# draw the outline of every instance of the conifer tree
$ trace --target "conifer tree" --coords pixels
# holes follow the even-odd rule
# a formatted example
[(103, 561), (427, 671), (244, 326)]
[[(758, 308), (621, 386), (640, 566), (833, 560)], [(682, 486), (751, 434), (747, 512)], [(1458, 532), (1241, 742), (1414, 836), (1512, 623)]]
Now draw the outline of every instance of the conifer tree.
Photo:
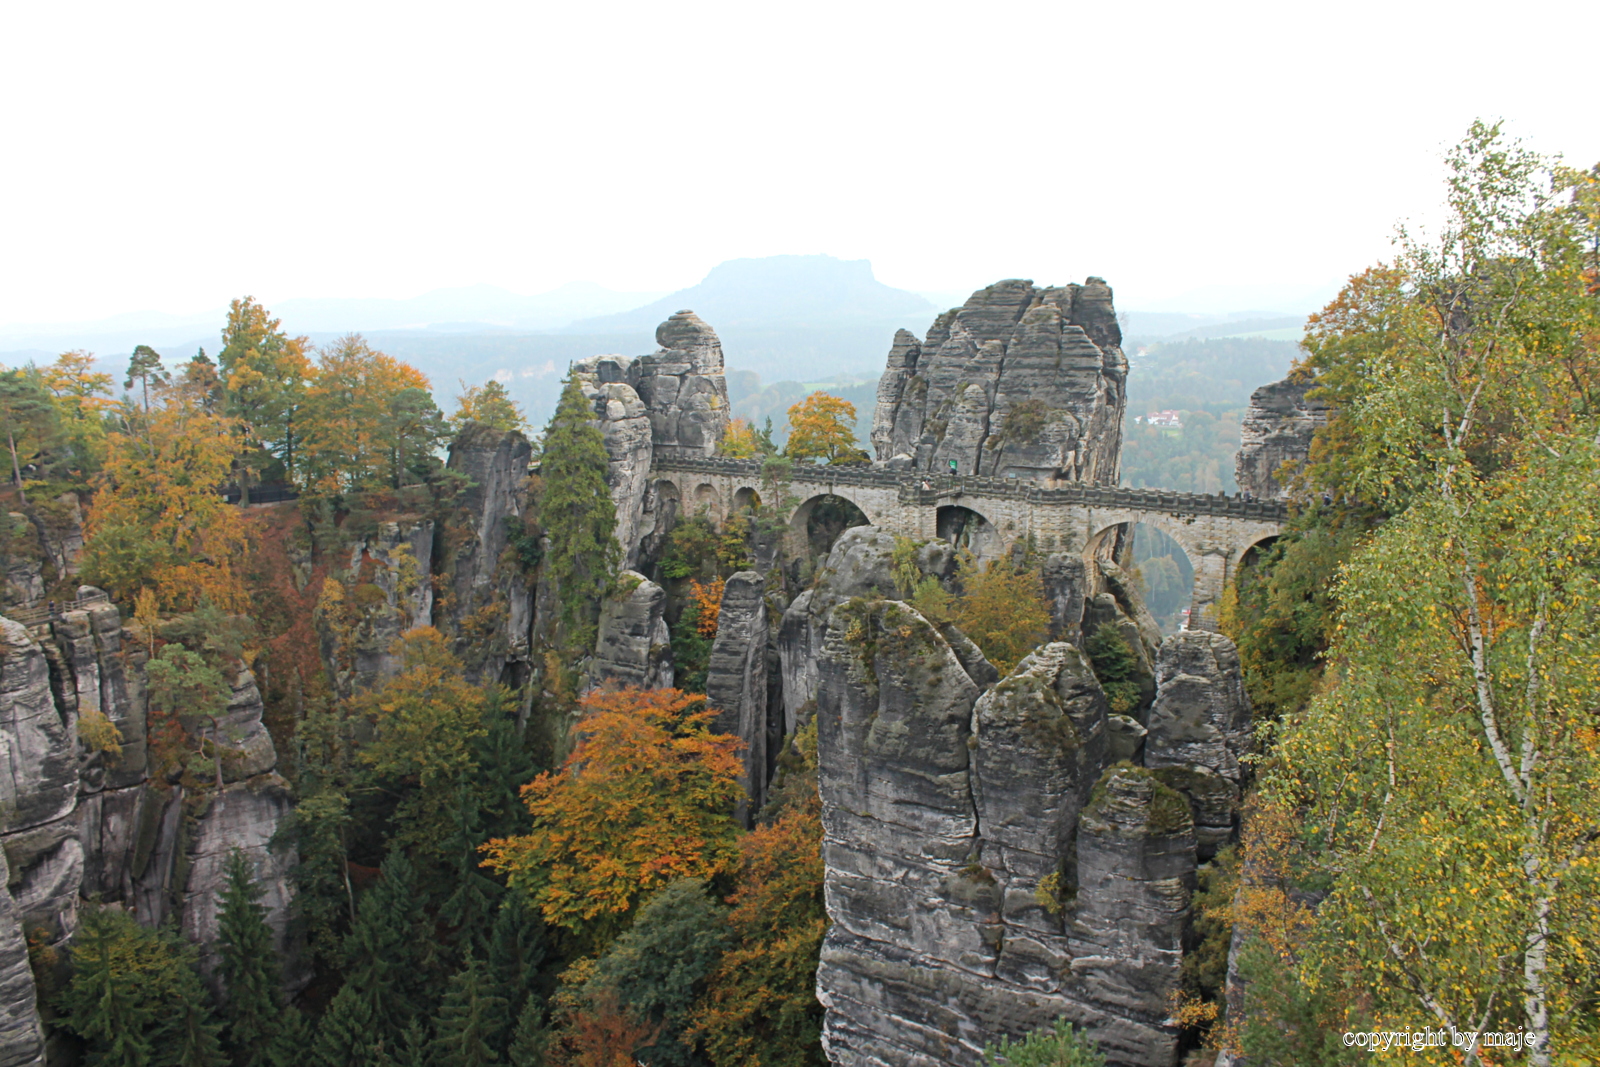
[(470, 956), (464, 968), (451, 978), (440, 1009), (433, 1046), (433, 1061), (436, 1067), (481, 1067), (502, 1062), (499, 1052), (507, 1025), (506, 999), (496, 993), (492, 979), (482, 961)]
[(249, 859), (241, 849), (232, 849), (225, 866), (225, 888), (220, 895), (219, 936), (220, 971), (227, 997), (222, 1010), (227, 1050), (236, 1067), (268, 1067), (271, 1062), (271, 1042), (281, 1024), (282, 1008), (279, 1002), (279, 970), (273, 949), (271, 932), (265, 921), (266, 910), (260, 902), (263, 892), (255, 881)]
[(507, 1062), (513, 1067), (546, 1067), (546, 1051), (550, 1043), (550, 1033), (545, 1023), (545, 1012), (538, 996), (529, 996), (518, 1016), (517, 1022), (508, 1051)]
[(269, 1047), (267, 1063), (272, 1067), (301, 1067), (309, 1061), (316, 1062), (311, 1053), (315, 1046), (316, 1033), (305, 1013), (292, 1006), (287, 1006), (282, 1011), (279, 1022)]
[(496, 914), (489, 942), (488, 958), (489, 970), (497, 991), (506, 1001), (506, 1016), (508, 1023), (520, 1016), (528, 999), (536, 1000), (539, 971), (547, 956), (546, 930), (542, 919), (522, 894), (506, 894)]
[(601, 432), (593, 425), (594, 411), (575, 380), (568, 381), (547, 431), (541, 472), (545, 487), (539, 511), (551, 544), (545, 559), (546, 573), (554, 581), (561, 605), (561, 622), (569, 633), (589, 625), (595, 605), (608, 586), (619, 551), (615, 540), (616, 512), (606, 480), (609, 461)]
[(356, 922), (345, 944), (350, 963), (345, 986), (367, 1002), (371, 1030), (388, 1045), (402, 1032), (405, 1026), (429, 1008), (425, 974), (425, 952), (432, 939), (428, 936), (427, 921), (413, 866), (403, 852), (395, 850), (383, 861), (379, 881), (360, 898)]
[(313, 1061), (328, 1067), (363, 1067), (373, 1060), (377, 1036), (375, 1015), (370, 1000), (362, 995), (353, 981), (347, 981), (335, 996), (321, 1019), (313, 1049)]
[(694, 1052), (694, 1038), (684, 1034), (705, 979), (720, 958), (731, 937), (727, 910), (709, 897), (703, 879), (687, 878), (675, 881), (659, 892), (641, 909), (633, 926), (616, 940), (597, 963), (595, 976), (584, 990), (595, 1001), (609, 989), (634, 1018), (657, 1026), (656, 1036), (648, 1048), (648, 1061), (658, 1067), (687, 1067), (702, 1062)]
[(146, 1034), (156, 1021), (155, 1005), (149, 997), (139, 971), (129, 967), (125, 945), (131, 920), (119, 913), (97, 907), (84, 909), (72, 952), (74, 967), (71, 983), (58, 1000), (63, 1026), (86, 1041), (96, 1062), (107, 1067), (142, 1067), (150, 1061), (152, 1046)]

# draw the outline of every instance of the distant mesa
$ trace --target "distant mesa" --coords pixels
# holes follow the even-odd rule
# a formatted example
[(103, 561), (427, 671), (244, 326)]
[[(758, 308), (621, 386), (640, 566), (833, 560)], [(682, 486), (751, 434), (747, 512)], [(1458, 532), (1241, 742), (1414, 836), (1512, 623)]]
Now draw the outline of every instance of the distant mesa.
[(731, 260), (714, 267), (699, 284), (629, 311), (580, 320), (569, 327), (572, 332), (606, 332), (632, 328), (651, 328), (678, 309), (691, 307), (720, 330), (753, 326), (810, 328), (851, 324), (877, 324), (887, 326), (910, 315), (924, 315), (936, 309), (925, 297), (879, 283), (868, 260), (842, 260), (826, 255), (782, 255)]

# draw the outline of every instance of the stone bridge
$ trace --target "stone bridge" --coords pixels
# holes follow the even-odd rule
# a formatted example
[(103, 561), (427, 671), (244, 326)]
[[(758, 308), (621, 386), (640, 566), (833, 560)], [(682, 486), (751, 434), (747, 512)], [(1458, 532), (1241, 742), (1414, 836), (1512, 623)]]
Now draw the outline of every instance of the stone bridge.
[[(1146, 489), (1115, 488), (1076, 483), (1048, 486), (1022, 480), (967, 476), (927, 477), (866, 466), (826, 466), (795, 463), (788, 483), (779, 490), (792, 509), (788, 517), (793, 537), (803, 539), (812, 511), (824, 497), (844, 498), (860, 510), (868, 522), (898, 535), (924, 540), (963, 540), (980, 560), (997, 558), (1030, 534), (1040, 551), (1079, 552), (1086, 558), (1110, 552), (1118, 532), (1135, 522), (1162, 530), (1182, 547), (1193, 567), (1195, 583), (1190, 619), (1195, 628), (1214, 628), (1220, 596), (1252, 548), (1279, 534), (1288, 514), (1285, 503)], [(656, 457), (650, 475), (658, 501), (675, 500), (682, 514), (705, 514), (719, 523), (740, 508), (763, 501), (762, 463), (758, 460)]]

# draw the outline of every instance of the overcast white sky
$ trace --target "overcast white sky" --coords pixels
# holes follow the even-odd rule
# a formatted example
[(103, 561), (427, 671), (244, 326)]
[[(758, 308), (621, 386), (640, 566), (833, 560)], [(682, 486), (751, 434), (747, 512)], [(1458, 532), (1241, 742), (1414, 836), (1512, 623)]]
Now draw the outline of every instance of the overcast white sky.
[(750, 2), (458, 3), (10, 3), (0, 35), (0, 323), (82, 320), (142, 309), (194, 313), (250, 292), (269, 302), (291, 297), (411, 296), (436, 287), (486, 282), (533, 294), (581, 278), (626, 291), (679, 289), (730, 257), (817, 252), (871, 260), (881, 281), (910, 289), (965, 291), (1005, 276), (1057, 283), (1103, 274), (1133, 309), (1218, 282), (1320, 286), (1386, 255), (1396, 219), (1424, 217), (1440, 199), (1441, 154), (1475, 116), (1502, 117), (1536, 147), (1586, 165), (1600, 160), (1592, 78), (1600, 3), (1544, 2), (1136, 3)]

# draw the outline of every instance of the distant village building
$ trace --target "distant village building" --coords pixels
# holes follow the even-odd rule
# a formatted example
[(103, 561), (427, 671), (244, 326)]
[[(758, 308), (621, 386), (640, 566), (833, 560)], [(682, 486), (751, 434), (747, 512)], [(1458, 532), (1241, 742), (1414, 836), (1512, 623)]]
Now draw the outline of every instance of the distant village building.
[(1181, 428), (1181, 421), (1179, 412), (1174, 410), (1165, 410), (1157, 412), (1151, 412), (1140, 418), (1136, 418), (1135, 422), (1143, 422), (1148, 425), (1163, 428)]

